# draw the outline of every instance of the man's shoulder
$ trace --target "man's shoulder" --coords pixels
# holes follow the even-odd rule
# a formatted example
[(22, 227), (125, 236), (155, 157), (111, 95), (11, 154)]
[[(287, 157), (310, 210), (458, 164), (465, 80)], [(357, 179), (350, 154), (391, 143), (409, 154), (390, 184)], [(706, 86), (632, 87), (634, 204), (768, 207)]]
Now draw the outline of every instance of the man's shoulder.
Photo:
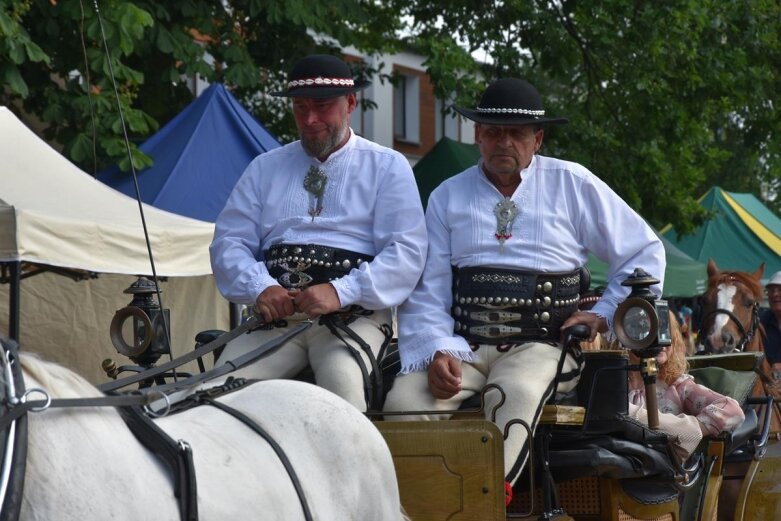
[(548, 171), (557, 171), (563, 174), (570, 175), (583, 179), (590, 178), (594, 175), (591, 171), (581, 164), (576, 162), (548, 156), (537, 155), (536, 160), (539, 168)]
[(302, 154), (303, 150), (298, 140), (284, 145), (280, 147), (269, 150), (258, 155), (253, 158), (252, 163), (260, 164), (265, 162), (286, 160), (291, 156)]
[(478, 171), (476, 164), (464, 170), (443, 180), (433, 189), (429, 197), (429, 201), (436, 199), (450, 199), (452, 195), (464, 195), (470, 193), (468, 190), (464, 189), (465, 184), (472, 182)]
[(399, 152), (393, 149), (370, 140), (359, 135), (355, 134), (354, 137), (354, 147), (356, 151), (366, 152), (375, 154), (388, 156), (389, 158), (394, 157), (406, 160), (405, 156)]

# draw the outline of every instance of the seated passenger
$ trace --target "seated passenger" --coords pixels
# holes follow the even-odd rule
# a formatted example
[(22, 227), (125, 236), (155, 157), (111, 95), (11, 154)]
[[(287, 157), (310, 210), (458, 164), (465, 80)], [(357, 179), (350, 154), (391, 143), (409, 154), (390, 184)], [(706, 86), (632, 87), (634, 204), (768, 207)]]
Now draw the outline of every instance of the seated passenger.
[[(579, 323), (590, 327), (593, 339), (599, 331), (605, 331), (618, 303), (624, 299), (629, 290), (620, 284), (637, 267), (663, 276), (665, 266), (664, 247), (646, 222), (600, 179), (580, 164), (538, 155), (548, 125), (566, 123), (566, 119), (546, 116), (540, 95), (532, 85), (520, 79), (506, 78), (495, 81), (487, 88), (476, 110), (456, 108), (461, 114), (475, 121), (475, 137), (482, 157), (478, 164), (447, 180), (431, 193), (426, 214), (429, 248), (423, 276), (408, 301), (399, 308), (399, 347), (401, 370), (385, 402), (385, 411), (453, 410), (488, 384), (498, 384), (506, 394), (506, 402), (497, 410), (496, 421), (501, 430), (513, 419), (523, 420), (534, 431), (546, 400), (552, 395), (562, 353), (561, 330)], [(611, 279), (600, 302), (589, 312), (577, 311), (581, 278), (580, 268), (587, 263), (589, 250), (608, 262)], [(505, 490), (518, 479), (530, 451), (526, 430), (515, 424), (504, 443)], [(573, 389), (580, 374), (580, 363), (568, 355), (562, 369), (560, 392)], [(486, 395), (487, 416), (500, 397), (494, 389)], [(448, 415), (426, 415), (430, 420)]]
[[(670, 311), (670, 323), (672, 335), (672, 343), (656, 356), (659, 370), (656, 383), (659, 414), (659, 430), (670, 436), (677, 454), (682, 462), (688, 458), (700, 442), (703, 436), (716, 436), (723, 432), (732, 432), (741, 425), (744, 419), (744, 412), (735, 400), (711, 390), (695, 382), (693, 376), (687, 374), (687, 362), (685, 356), (686, 345), (674, 314)], [(629, 374), (629, 416), (648, 424), (647, 416), (645, 389), (641, 373), (632, 370)], [(639, 362), (639, 358), (630, 351), (630, 361), (635, 364)]]

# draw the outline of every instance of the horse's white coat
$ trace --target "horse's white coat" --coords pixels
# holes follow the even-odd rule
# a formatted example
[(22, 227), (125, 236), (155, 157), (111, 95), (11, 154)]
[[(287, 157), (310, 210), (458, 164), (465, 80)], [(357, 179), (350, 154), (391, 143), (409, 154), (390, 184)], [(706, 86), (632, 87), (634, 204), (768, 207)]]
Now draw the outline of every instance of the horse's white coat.
[[(23, 521), (178, 520), (180, 516), (168, 470), (134, 438), (114, 408), (53, 409), (30, 415), (28, 461), (21, 517)], [(291, 381), (276, 380), (257, 383), (219, 399), (253, 418), (282, 446), (301, 480), (312, 514), (317, 520), (402, 520), (394, 468), (388, 448), (378, 431), (360, 412), (335, 395), (312, 385)], [(197, 477), (200, 521), (237, 519), (300, 520), (304, 518), (295, 490), (277, 455), (253, 430), (212, 406), (203, 406), (155, 421), (175, 439), (184, 439), (192, 446)], [(99, 395), (96, 389), (66, 368), (24, 356), (26, 387), (43, 387), (55, 398)]]

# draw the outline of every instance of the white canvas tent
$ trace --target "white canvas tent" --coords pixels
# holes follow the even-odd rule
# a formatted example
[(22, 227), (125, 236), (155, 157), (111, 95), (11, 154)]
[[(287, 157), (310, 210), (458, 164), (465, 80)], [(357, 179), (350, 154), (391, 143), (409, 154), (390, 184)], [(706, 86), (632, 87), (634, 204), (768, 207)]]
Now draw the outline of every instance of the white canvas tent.
[[(107, 379), (100, 369), (101, 359), (112, 356), (119, 364), (131, 363), (114, 352), (109, 339), (109, 325), (115, 311), (127, 305), (132, 297), (122, 292), (140, 275), (152, 275), (137, 202), (96, 180), (76, 167), (33, 133), (7, 108), (0, 106), (0, 262), (4, 284), (0, 285), (0, 328), (11, 336), (18, 336), (23, 350), (38, 352), (79, 372), (95, 383)], [(211, 273), (207, 249), (213, 234), (213, 224), (184, 217), (144, 205), (144, 212), (158, 276), (170, 278), (162, 286), (164, 307), (171, 309), (171, 331), (174, 356), (192, 348), (194, 335), (202, 329), (228, 328), (228, 305), (217, 292)]]

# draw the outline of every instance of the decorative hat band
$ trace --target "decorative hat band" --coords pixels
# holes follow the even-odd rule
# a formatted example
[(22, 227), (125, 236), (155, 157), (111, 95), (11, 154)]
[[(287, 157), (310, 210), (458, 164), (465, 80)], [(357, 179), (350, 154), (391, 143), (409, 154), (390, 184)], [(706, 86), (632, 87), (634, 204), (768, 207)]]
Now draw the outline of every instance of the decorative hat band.
[(307, 86), (343, 86), (350, 87), (354, 86), (354, 80), (347, 78), (326, 78), (318, 77), (316, 78), (310, 78), (295, 80), (288, 82), (288, 88), (293, 88)]
[(490, 113), (513, 114), (518, 114), (536, 116), (544, 116), (546, 111), (542, 110), (519, 109), (517, 108), (487, 108), (477, 107), (477, 111), (483, 113)]

